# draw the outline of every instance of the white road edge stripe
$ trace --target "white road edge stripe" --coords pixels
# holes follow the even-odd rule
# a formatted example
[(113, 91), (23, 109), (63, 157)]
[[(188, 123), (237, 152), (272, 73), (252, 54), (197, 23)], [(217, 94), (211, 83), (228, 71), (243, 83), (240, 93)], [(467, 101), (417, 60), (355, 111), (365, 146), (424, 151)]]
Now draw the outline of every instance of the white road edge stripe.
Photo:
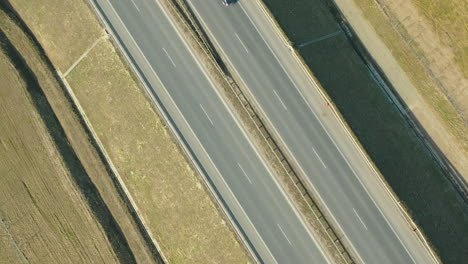
[[(196, 63), (205, 74), (213, 89), (218, 96), (218, 97), (222, 102), (249, 143), (259, 157), (262, 163), (271, 175), (273, 175), (273, 173), (262, 158), (260, 154), (251, 141), (251, 139), (247, 135), (244, 129), (239, 122), (232, 111), (227, 104), (223, 99), (212, 80), (208, 77), (209, 75), (204, 68), (197, 59), (195, 59)], [(226, 183), (224, 178), (220, 177), (223, 181), (231, 193), (234, 197), (235, 202), (239, 205), (243, 213), (247, 218), (250, 224), (254, 227), (254, 231), (270, 255), (271, 259), (274, 263), (278, 264), (276, 259), (267, 245), (256, 229), (249, 217), (241, 206), (239, 202), (232, 192), (232, 191)], [(193, 57), (197, 58), (186, 41), (181, 34), (179, 30), (165, 10), (161, 5), (159, 0), (152, 0), (157, 4), (168, 19), (183, 43)], [(275, 183), (290, 205), (298, 217), (299, 215), (295, 208), (289, 199), (286, 195), (284, 191), (280, 186), (275, 177), (272, 177)], [(215, 168), (220, 173), (216, 166), (209, 155), (207, 154)], [(314, 238), (308, 229), (306, 229), (310, 235), (314, 240)], [(196, 135), (195, 137), (201, 146), (201, 143)], [(302, 224), (305, 226), (302, 218), (300, 218)], [(207, 153), (203, 146), (202, 147), (206, 153)], [(178, 109), (177, 105), (174, 106)], [(187, 124), (189, 123), (185, 120)], [(189, 126), (190, 130), (192, 128)], [(193, 131), (191, 132), (195, 135)]]
[(366, 230), (368, 230), (367, 226), (365, 224), (359, 215), (353, 207), (353, 210), (355, 214), (359, 220)]
[(214, 126), (213, 122), (207, 113), (201, 103), (200, 106), (202, 110), (211, 124)]
[(237, 33), (235, 34), (237, 38), (243, 47), (246, 51), (248, 54), (249, 52), (249, 51), (246, 46), (240, 38)]
[(327, 168), (327, 167), (321, 158), (316, 151), (314, 147), (313, 150), (315, 154), (318, 158), (324, 167)]
[[(358, 180), (366, 192), (385, 220), (392, 230), (403, 247), (414, 263), (417, 263), (408, 249), (392, 226), (389, 221), (375, 201), (363, 183), (350, 164), (346, 156), (342, 152), (321, 121), (313, 110), (308, 101), (284, 67), (268, 43), (260, 32), (257, 27), (254, 23), (241, 4), (239, 2), (239, 5), (245, 14), (249, 19), (252, 25), (254, 26), (261, 37), (282, 68), (294, 85), (296, 89), (300, 94), (303, 99), (311, 110), (314, 115), (321, 125), (324, 130), (327, 134), (329, 138), (345, 160), (347, 164), (353, 172), (354, 175)], [(343, 229), (341, 226), (328, 208), (325, 208), (329, 213), (335, 222), (344, 233)], [(314, 190), (318, 195), (319, 198), (324, 204), (323, 199), (317, 191), (315, 187), (311, 183), (311, 185)], [(360, 260), (364, 262), (358, 251), (354, 250)], [(355, 248), (350, 239), (345, 236), (349, 243)], [(312, 79), (312, 83), (317, 86), (316, 82)], [(300, 168), (301, 172), (305, 173), (301, 167)], [(292, 152), (288, 149), (289, 153)]]
[(292, 245), (291, 241), (289, 239), (279, 224), (277, 224), (278, 228), (279, 228), (283, 235), (286, 239), (290, 245)]
[(246, 173), (242, 167), (239, 163), (237, 163), (239, 167), (245, 176), (248, 180), (251, 185), (252, 183), (252, 182), (250, 178)]
[(285, 110), (289, 110), (288, 109), (280, 97), (277, 93), (276, 90), (273, 90), (274, 93), (282, 105), (285, 109)]
[[(279, 189), (284, 196), (299, 219), (312, 240), (313, 240), (324, 257), (329, 264), (333, 263), (330, 256), (324, 249), (311, 232), (307, 226), (303, 218), (300, 214), (297, 209), (292, 203), (288, 196), (283, 189), (274, 175), (272, 178)], [(214, 36), (197, 10), (194, 6), (189, 3), (192, 7), (194, 11), (200, 19), (201, 23), (205, 26), (206, 30), (210, 33), (211, 36)], [(235, 120), (236, 122), (257, 154), (257, 155), (261, 156), (257, 149), (256, 149), (248, 136), (243, 128), (240, 124), (236, 118)], [(215, 37), (213, 37), (213, 41), (215, 42), (218, 47), (221, 47), (220, 51), (225, 55), (226, 55), (224, 51), (220, 45)], [(267, 168), (271, 175), (273, 175), (273, 173), (267, 165), (263, 159), (261, 159), (263, 165)], [(228, 106), (228, 109), (232, 116), (234, 115)], [(243, 9), (242, 5), (239, 2), (239, 6)], [(242, 79), (241, 77), (242, 84), (246, 85)], [(227, 107), (226, 103), (223, 100), (223, 104)], [(221, 96), (215, 88), (215, 90), (221, 98)], [(237, 72), (235, 68), (234, 69), (239, 77), (240, 76)], [(268, 251), (270, 249), (267, 247)], [(273, 256), (271, 252), (269, 253)], [(276, 264), (278, 262), (275, 260)], [(245, 14), (245, 9), (244, 12)]]
[(162, 48), (166, 55), (169, 59), (174, 67), (176, 67), (176, 65), (171, 57), (168, 52), (167, 52), (165, 48)]
[[(113, 6), (109, 1), (110, 0), (105, 0), (109, 5), (127, 33), (131, 39), (135, 46), (147, 65), (148, 65), (152, 73), (156, 78), (162, 85), (165, 91), (169, 96), (169, 98), (174, 105), (177, 110), (181, 115), (181, 116), (194, 136), (196, 140), (206, 154), (208, 158), (213, 165), (217, 172), (220, 173), (217, 167), (201, 143), (199, 139), (190, 126), (184, 115), (182, 113), (179, 108), (175, 103), (164, 85), (143, 53), (133, 37), (125, 25)], [(274, 263), (278, 264), (278, 263), (262, 238), (253, 224), (251, 220), (244, 210), (242, 206), (240, 206), (239, 202), (225, 181), (222, 176), (221, 178), (227, 189), (234, 198), (234, 200), (239, 207), (242, 212), (246, 217), (248, 221), (248, 223), (252, 226), (254, 231), (259, 238), (270, 254)], [(155, 1), (163, 11), (163, 9), (156, 0), (155, 0)], [(165, 17), (168, 17), (167, 13)], [(255, 260), (256, 258), (255, 254), (254, 256)], [(178, 34), (180, 33), (176, 30)], [(184, 40), (185, 45), (187, 45)], [(234, 115), (231, 113), (232, 117)]]

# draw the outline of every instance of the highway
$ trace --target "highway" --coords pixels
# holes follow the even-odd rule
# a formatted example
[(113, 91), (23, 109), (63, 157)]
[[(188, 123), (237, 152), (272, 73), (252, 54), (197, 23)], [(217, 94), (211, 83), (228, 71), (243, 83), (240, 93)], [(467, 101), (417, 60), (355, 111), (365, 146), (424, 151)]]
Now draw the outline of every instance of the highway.
[(423, 247), (374, 173), (351, 139), (326, 105), (313, 83), (305, 73), (298, 62), (294, 60), (290, 50), (284, 43), (256, 1), (240, 1), (228, 7), (223, 6), (220, 0), (187, 0), (218, 50), (232, 67), (240, 83), (248, 89), (266, 120), (278, 135), (288, 155), (306, 178), (310, 187), (318, 194), (327, 211), (338, 225), (361, 261), (365, 263), (433, 263), (430, 253)]
[(156, 102), (161, 105), (196, 161), (202, 169), (207, 180), (216, 191), (256, 258), (262, 263), (330, 263), (279, 185), (268, 167), (260, 157), (247, 136), (219, 95), (216, 89), (164, 12), (157, 0), (95, 0), (93, 4), (109, 26), (111, 31), (137, 70)]

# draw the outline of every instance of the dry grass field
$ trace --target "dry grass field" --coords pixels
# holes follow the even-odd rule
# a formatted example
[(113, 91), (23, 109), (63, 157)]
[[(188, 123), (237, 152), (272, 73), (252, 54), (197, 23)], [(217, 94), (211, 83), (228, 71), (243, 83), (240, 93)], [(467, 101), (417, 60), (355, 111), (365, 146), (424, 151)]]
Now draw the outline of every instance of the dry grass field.
[[(112, 175), (106, 164), (102, 159), (69, 100), (65, 94), (58, 76), (53, 73), (52, 67), (32, 36), (28, 34), (18, 18), (11, 14), (12, 19), (3, 18), (1, 28), (5, 36), (2, 42), (2, 46), (8, 53), (22, 75), (27, 87), (32, 93), (31, 97), (55, 144), (60, 154), (64, 164), (70, 172), (71, 179), (83, 196), (94, 218), (102, 228), (112, 250), (120, 262), (136, 262), (153, 263), (158, 257), (150, 251), (149, 245), (144, 240), (116, 186), (113, 182)], [(50, 203), (60, 201), (55, 198), (46, 201)], [(4, 6), (2, 1), (2, 10), (10, 10)], [(40, 211), (45, 215), (48, 211)]]
[(20, 263), (24, 262), (20, 252), (17, 251), (15, 247), (14, 243), (11, 242), (10, 234), (8, 233), (2, 225), (4, 223), (0, 222), (0, 256), (1, 258), (0, 263), (3, 264), (9, 264)]
[[(468, 77), (468, 16), (468, 2), (461, 0), (447, 0), (443, 1), (423, 0), (413, 0), (412, 3), (417, 9), (419, 14), (425, 17), (427, 21), (422, 20), (417, 17), (417, 13), (411, 14), (415, 16), (413, 21), (426, 22), (438, 37), (438, 40), (444, 45), (449, 47), (454, 54), (450, 57), (454, 59), (463, 73), (465, 78)], [(400, 14), (402, 9), (407, 8), (405, 5), (400, 5), (396, 11)], [(426, 32), (422, 32), (419, 34), (423, 34)]]
[[(0, 72), (2, 73), (0, 95), (0, 173), (1, 177), (0, 192), (0, 263), (115, 263), (117, 258), (102, 228), (93, 215), (85, 199), (72, 180), (72, 174), (74, 173), (63, 158), (49, 130), (37, 108), (40, 104), (46, 104), (46, 99), (33, 82), (24, 79), (25, 75), (20, 67), (5, 49), (6, 37), (0, 33), (2, 48), (0, 54)], [(5, 30), (13, 30), (5, 14), (0, 11), (0, 27)]]
[[(394, 56), (424, 98), (444, 122), (451, 133), (457, 137), (463, 150), (468, 153), (468, 82), (467, 78), (468, 66), (468, 30), (466, 16), (468, 9), (468, 4), (463, 1), (450, 0), (437, 2), (424, 0), (405, 1), (369, 0), (354, 0), (361, 9), (364, 15), (374, 27), (378, 35), (391, 50)], [(381, 7), (386, 7), (386, 14), (382, 12)]]
[(9, 0), (15, 9), (23, 18), (35, 36), (39, 41), (56, 68), (64, 73), (88, 47), (102, 34), (102, 29), (89, 9), (81, 0), (77, 1), (63, 0)]
[[(249, 259), (213, 202), (197, 176), (192, 169), (172, 136), (153, 108), (150, 103), (110, 41), (106, 39), (102, 39), (66, 77), (86, 115), (130, 192), (149, 230), (159, 243), (163, 253), (170, 263), (247, 263)], [(84, 1), (63, 0), (38, 0), (33, 2), (21, 0), (10, 0), (12, 5), (31, 29), (42, 45), (48, 55), (61, 71), (65, 72), (104, 32), (86, 5)], [(61, 23), (61, 18), (73, 19), (78, 22), (76, 17), (84, 21), (79, 28), (68, 27), (66, 23)], [(47, 9), (49, 15), (44, 16), (34, 10), (42, 8)], [(90, 34), (86, 33), (89, 28)]]

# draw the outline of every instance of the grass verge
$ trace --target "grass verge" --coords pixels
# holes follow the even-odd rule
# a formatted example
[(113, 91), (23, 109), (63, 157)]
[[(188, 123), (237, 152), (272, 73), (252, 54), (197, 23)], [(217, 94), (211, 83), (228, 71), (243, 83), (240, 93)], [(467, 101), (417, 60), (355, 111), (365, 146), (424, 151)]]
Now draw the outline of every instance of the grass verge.
[[(125, 248), (121, 248), (121, 253), (115, 254), (115, 249), (109, 241), (111, 237), (119, 238), (111, 235), (93, 211), (100, 206), (98, 198), (93, 207), (76, 182), (77, 177), (85, 177), (80, 163), (70, 146), (63, 145), (69, 142), (63, 133), (37, 79), (42, 77), (34, 72), (41, 63), (35, 50), (24, 34), (8, 15), (0, 9), (0, 72), (2, 72), (2, 86), (0, 92), (0, 173), (2, 180), (0, 187), (0, 263), (113, 263), (125, 258)], [(22, 57), (30, 57), (27, 64)]]
[(102, 29), (96, 21), (88, 7), (79, 1), (59, 0), (38, 0), (33, 1), (27, 0), (9, 0), (15, 9), (22, 15), (27, 23), (29, 28), (34, 32), (35, 36), (39, 41), (56, 68), (62, 72), (66, 72), (69, 67), (74, 63), (97, 38), (102, 35)]
[[(434, 247), (442, 260), (448, 263), (459, 263), (468, 257), (464, 247), (468, 242), (468, 232), (466, 225), (468, 218), (468, 208), (452, 187), (439, 167), (403, 119), (371, 77), (366, 67), (343, 33), (334, 37), (302, 47), (299, 52), (343, 116), (373, 161)], [(327, 9), (327, 3), (321, 0), (305, 1), (295, 1), (290, 5), (280, 0), (264, 0), (282, 28), (296, 46), (319, 37), (324, 28), (330, 29), (323, 35), (335, 32), (336, 23), (331, 12), (326, 17), (323, 10)], [(319, 21), (315, 21), (311, 18), (325, 16), (324, 21), (331, 25), (325, 26)]]
[(224, 63), (223, 59), (216, 50), (215, 46), (210, 42), (209, 38), (199, 24), (196, 18), (185, 0), (165, 0), (167, 9), (173, 16), (182, 33), (203, 66), (206, 72), (210, 73), (210, 77), (222, 96), (253, 141), (262, 156), (270, 165), (278, 179), (304, 218), (322, 247), (326, 249), (327, 253), (334, 263), (353, 263), (352, 258), (340, 237), (336, 232), (336, 228), (330, 226), (330, 222), (316, 203), (317, 199), (304, 187), (303, 181), (290, 164), (275, 139), (270, 133), (270, 129), (258, 114), (258, 110), (251, 103), (251, 99), (243, 91), (245, 87), (239, 87), (238, 83), (232, 75), (232, 68)]
[(75, 93), (99, 137), (104, 144), (107, 151), (120, 173), (148, 224), (149, 229), (153, 231), (169, 263), (247, 263), (246, 256), (212, 202), (165, 126), (158, 117), (123, 63), (110, 42), (106, 41), (99, 44), (76, 68), (67, 78), (71, 87), (81, 87)]
[(70, 168), (72, 179), (85, 198), (93, 215), (102, 227), (119, 261), (128, 262), (141, 262), (152, 263), (159, 255), (151, 253), (148, 245), (144, 242), (141, 234), (114, 180), (113, 173), (97, 147), (89, 132), (76, 112), (76, 108), (64, 92), (64, 86), (39, 44), (22, 20), (14, 14), (8, 5), (2, 2), (2, 4), (16, 22), (5, 25), (6, 44), (8, 54), (15, 57), (13, 61), (27, 81), (27, 87), (37, 95), (43, 95), (34, 102), (54, 141), (66, 165)]
[[(418, 56), (421, 52), (417, 44), (403, 39), (399, 32), (406, 32), (403, 26), (395, 20), (389, 20), (380, 9), (374, 0), (354, 0), (362, 11), (366, 19), (372, 24), (380, 38), (390, 49), (399, 64), (408, 75), (414, 85), (427, 103), (432, 106), (432, 110), (434, 110), (446, 126), (449, 132), (454, 135), (459, 143), (462, 150), (468, 153), (468, 127), (461, 118), (452, 104), (447, 98), (434, 81), (428, 74), (426, 69), (422, 65)], [(438, 27), (448, 24), (444, 17), (434, 20), (443, 20)], [(446, 27), (448, 31), (452, 32), (455, 27)], [(462, 41), (456, 41), (458, 47), (462, 45)], [(453, 13), (458, 13), (458, 11), (448, 11), (449, 14)], [(460, 20), (459, 16), (455, 20)], [(436, 17), (436, 14), (431, 15)]]
[[(246, 263), (248, 259), (231, 232), (165, 126), (161, 121), (123, 61), (116, 52), (111, 42), (107, 40), (101, 40), (89, 53), (67, 76), (67, 80), (84, 110), (93, 128), (129, 190), (150, 231), (157, 240), (169, 263)], [(86, 50), (99, 38), (103, 30), (83, 1), (65, 1), (47, 0), (35, 1), (34, 6), (48, 9), (48, 16), (43, 16), (29, 7), (28, 1), (12, 0), (13, 5), (28, 24), (35, 24), (32, 29), (48, 54), (59, 64), (59, 69), (65, 71)], [(57, 23), (57, 17), (64, 18), (78, 19), (88, 22), (80, 24), (80, 28), (67, 27), (67, 23)], [(66, 57), (66, 62), (60, 63)], [(52, 23), (55, 27), (48, 27)], [(58, 8), (47, 8), (51, 6)]]
[(468, 77), (468, 31), (467, 22), (468, 4), (466, 1), (452, 0), (439, 1), (425, 0), (414, 0), (414, 4), (430, 22), (433, 29), (443, 43), (449, 46), (453, 49), (455, 61), (462, 70), (465, 77)]

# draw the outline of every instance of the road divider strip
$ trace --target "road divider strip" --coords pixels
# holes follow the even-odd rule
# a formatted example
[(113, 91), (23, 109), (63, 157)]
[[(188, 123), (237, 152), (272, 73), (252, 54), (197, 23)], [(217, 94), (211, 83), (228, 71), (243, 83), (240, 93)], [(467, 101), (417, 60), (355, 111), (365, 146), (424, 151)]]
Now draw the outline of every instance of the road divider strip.
[[(399, 210), (398, 210), (409, 226), (415, 233), (420, 241), (424, 246), (436, 263), (441, 263), (434, 251), (428, 242), (426, 237), (419, 229), (412, 217), (402, 205), (398, 198), (380, 172), (354, 134), (342, 115), (324, 89), (320, 84), (304, 60), (275, 19), (273, 15), (263, 1), (264, 0), (254, 0), (258, 5), (282, 40), (289, 48), (292, 52), (294, 58), (303, 70), (323, 99), (326, 105), (330, 108), (333, 115), (338, 121), (352, 142), (355, 147), (383, 186), (385, 190)], [(353, 36), (349, 24), (343, 15), (339, 14), (343, 20), (340, 25), (348, 36)], [(396, 96), (392, 94), (391, 99), (396, 105), (401, 114), (407, 117), (405, 109), (399, 106), (400, 104)], [(411, 119), (405, 117), (415, 130), (417, 134), (421, 134), (420, 130)], [(429, 149), (432, 154), (436, 155), (430, 146), (423, 137), (422, 140)], [(376, 69), (372, 67), (370, 70), (373, 78), (376, 72), (371, 71)], [(387, 88), (385, 91), (388, 94), (390, 92)], [(439, 162), (440, 160), (437, 155), (435, 157)], [(441, 164), (442, 168), (447, 166)], [(340, 10), (336, 7), (337, 11)]]
[[(264, 122), (257, 113), (258, 112), (251, 102), (234, 80), (230, 73), (228, 68), (215, 50), (214, 45), (212, 44), (185, 1), (186, 0), (164, 0), (171, 3), (172, 7), (179, 13), (179, 19), (183, 19), (183, 23), (197, 43), (199, 49), (201, 49), (214, 67), (228, 85), (230, 91), (227, 91), (236, 99), (227, 98), (233, 109), (243, 109), (235, 113), (242, 116), (248, 115), (248, 121), (240, 117), (245, 126), (253, 126), (255, 131), (248, 129), (252, 137), (252, 135), (268, 146), (266, 148), (257, 142), (257, 147), (261, 149), (262, 155), (266, 157), (268, 161), (277, 164), (276, 172), (287, 175), (288, 183), (281, 179), (282, 183), (287, 185), (292, 184), (294, 188), (285, 188), (289, 192), (294, 192), (294, 194), (295, 206), (301, 211), (302, 217), (306, 219), (309, 226), (314, 226), (315, 234), (320, 233), (321, 243), (326, 245), (326, 249), (328, 257), (332, 256), (333, 260), (338, 263), (355, 263), (355, 262), (344, 245), (341, 240), (342, 236), (339, 236), (332, 227), (308, 190), (304, 182), (298, 175), (288, 161)], [(311, 219), (304, 216), (306, 214), (313, 215), (314, 223), (310, 223)], [(308, 210), (304, 211), (304, 205), (298, 204), (297, 195)], [(329, 242), (324, 243), (324, 236), (327, 241)], [(232, 106), (241, 104), (239, 107)]]

